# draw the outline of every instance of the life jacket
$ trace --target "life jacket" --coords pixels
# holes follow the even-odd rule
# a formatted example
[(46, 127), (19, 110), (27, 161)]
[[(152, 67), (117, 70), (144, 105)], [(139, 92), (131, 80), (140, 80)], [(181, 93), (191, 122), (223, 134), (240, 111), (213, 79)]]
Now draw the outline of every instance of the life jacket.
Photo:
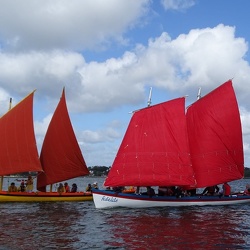
[(68, 185), (66, 186), (65, 187), (65, 192), (70, 192), (70, 189)]
[(10, 186), (8, 189), (9, 192), (17, 192), (18, 190), (16, 186)]

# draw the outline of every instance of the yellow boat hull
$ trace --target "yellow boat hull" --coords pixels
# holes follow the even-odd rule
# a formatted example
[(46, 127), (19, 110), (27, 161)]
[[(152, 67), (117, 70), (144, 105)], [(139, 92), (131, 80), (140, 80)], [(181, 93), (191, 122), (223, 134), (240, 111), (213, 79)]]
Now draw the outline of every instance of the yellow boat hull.
[(66, 193), (64, 193), (60, 194), (56, 192), (30, 192), (32, 193), (24, 192), (14, 192), (0, 191), (0, 202), (59, 202), (66, 201), (70, 202), (81, 201), (93, 201), (92, 193), (88, 192)]

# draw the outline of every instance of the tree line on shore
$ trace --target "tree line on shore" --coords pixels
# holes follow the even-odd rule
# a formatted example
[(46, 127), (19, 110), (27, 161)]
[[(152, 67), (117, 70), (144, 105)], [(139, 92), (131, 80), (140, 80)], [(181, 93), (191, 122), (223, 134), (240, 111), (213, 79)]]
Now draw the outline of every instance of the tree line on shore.
[[(88, 167), (89, 171), (90, 171), (90, 175), (97, 176), (106, 176), (108, 173), (110, 169), (110, 167), (102, 166), (91, 166), (93, 167)], [(245, 167), (247, 168), (244, 169), (244, 177), (246, 178), (250, 178), (250, 168)]]
[(90, 176), (106, 176), (108, 173), (110, 169), (110, 167), (102, 166), (90, 166), (92, 167), (88, 167), (89, 173), (90, 171)]
[[(109, 166), (110, 167), (104, 166), (92, 166), (88, 167), (90, 174), (89, 176), (106, 176), (108, 173), (111, 167)], [(244, 177), (246, 178), (250, 178), (250, 168), (245, 168), (244, 171)], [(30, 173), (31, 175), (35, 175), (38, 173), (34, 173), (27, 172), (19, 174), (16, 176), (22, 176), (27, 177)]]
[(249, 179), (250, 175), (250, 168), (245, 168), (244, 173), (244, 177), (248, 177)]

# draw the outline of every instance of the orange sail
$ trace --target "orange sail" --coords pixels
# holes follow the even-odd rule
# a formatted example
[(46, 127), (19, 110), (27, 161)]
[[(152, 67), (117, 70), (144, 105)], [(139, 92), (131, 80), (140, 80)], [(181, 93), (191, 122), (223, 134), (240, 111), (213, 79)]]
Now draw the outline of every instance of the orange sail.
[(29, 95), (2, 117), (0, 119), (0, 176), (6, 175), (27, 172), (32, 171), (30, 172), (43, 171), (40, 163), (39, 158), (34, 132), (33, 117), (33, 100), (34, 92)]
[(73, 129), (67, 109), (65, 95), (65, 91), (63, 90), (61, 98), (50, 123), (45, 137), (41, 151), (40, 158), (44, 173), (39, 174), (37, 180), (37, 190), (44, 190), (47, 185), (59, 182), (80, 176), (84, 176), (89, 174), (89, 172), (83, 157), (75, 135)]

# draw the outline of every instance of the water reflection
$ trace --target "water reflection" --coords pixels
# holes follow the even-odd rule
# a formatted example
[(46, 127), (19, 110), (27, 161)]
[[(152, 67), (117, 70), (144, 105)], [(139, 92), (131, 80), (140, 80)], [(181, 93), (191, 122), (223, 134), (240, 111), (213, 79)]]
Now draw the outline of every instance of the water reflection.
[[(17, 246), (19, 247), (14, 249), (26, 249), (28, 245), (32, 249), (44, 248), (49, 249), (49, 248), (60, 249), (73, 249), (74, 244), (80, 241), (78, 232), (79, 228), (75, 226), (80, 217), (84, 219), (84, 213), (79, 213), (79, 210), (72, 206), (72, 203), (60, 202), (62, 203), (34, 203), (12, 204), (11, 209), (5, 210), (0, 216), (1, 228), (5, 228), (0, 235), (0, 240), (1, 246), (10, 247)], [(10, 208), (10, 203), (5, 206)], [(84, 227), (82, 232), (84, 234)], [(4, 206), (2, 208), (3, 211)]]
[[(249, 205), (216, 207), (164, 208), (142, 209), (113, 209), (101, 210), (95, 209), (93, 202), (62, 202), (60, 203), (52, 202), (42, 203), (0, 203), (0, 225), (1, 229), (0, 240), (0, 250), (55, 249), (79, 250), (86, 249), (117, 249), (122, 250), (153, 249), (210, 249), (214, 250), (219, 249), (250, 249), (250, 230)], [(232, 185), (233, 190), (239, 190), (244, 189), (245, 185), (248, 180), (241, 180)], [(84, 182), (76, 181), (83, 189), (88, 183), (95, 181), (102, 184), (101, 180), (86, 178)]]
[[(248, 236), (249, 228), (248, 226), (245, 231), (242, 227), (244, 223), (246, 226), (245, 216), (243, 216), (238, 206), (233, 207), (215, 207), (178, 208), (137, 210), (136, 212), (127, 210), (123, 217), (124, 210), (109, 218), (108, 222), (113, 226), (111, 234), (117, 238), (117, 242), (111, 245), (114, 247), (119, 247), (127, 249), (162, 249), (163, 245), (167, 249), (247, 249), (249, 238)], [(247, 224), (249, 223), (249, 218)]]

